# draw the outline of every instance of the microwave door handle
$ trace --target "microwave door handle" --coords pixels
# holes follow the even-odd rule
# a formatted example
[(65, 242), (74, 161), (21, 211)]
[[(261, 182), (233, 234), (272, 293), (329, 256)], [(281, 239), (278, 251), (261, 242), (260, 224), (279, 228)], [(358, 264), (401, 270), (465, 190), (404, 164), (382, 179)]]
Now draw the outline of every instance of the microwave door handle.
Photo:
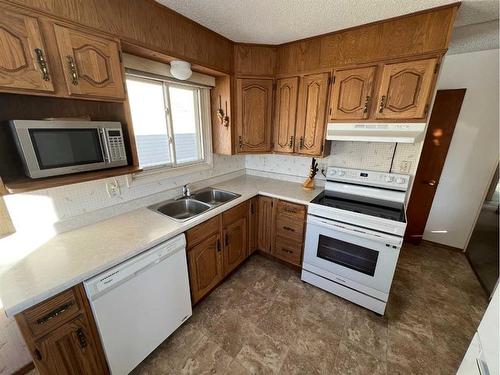
[(110, 163), (109, 152), (107, 139), (106, 134), (104, 129), (100, 128), (98, 130), (99, 135), (99, 139), (102, 153), (103, 159), (105, 163)]

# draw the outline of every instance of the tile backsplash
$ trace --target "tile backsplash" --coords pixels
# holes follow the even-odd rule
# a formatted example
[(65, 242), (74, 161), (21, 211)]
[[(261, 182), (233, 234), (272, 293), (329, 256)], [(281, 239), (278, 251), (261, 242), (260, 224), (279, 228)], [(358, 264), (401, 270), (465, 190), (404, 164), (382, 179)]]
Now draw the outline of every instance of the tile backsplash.
[[(309, 172), (311, 157), (305, 157), (271, 154), (265, 155), (227, 156), (214, 155), (214, 164), (212, 169), (175, 177), (158, 179), (148, 183), (139, 183), (128, 186), (126, 177), (116, 177), (122, 193), (111, 198), (106, 191), (106, 180), (95, 181), (21, 194), (6, 196), (4, 200), (16, 231), (47, 231), (62, 232), (105, 219), (118, 214), (178, 196), (182, 185), (188, 183), (208, 184), (213, 184), (228, 178), (233, 178), (245, 172), (255, 175), (298, 182), (302, 182)], [(318, 160), (321, 167), (334, 166), (382, 171), (390, 171), (392, 161), (392, 172), (410, 174), (414, 176), (422, 144), (371, 143), (367, 142), (346, 142), (336, 141), (332, 143), (330, 156)], [(11, 224), (4, 220), (0, 222), (0, 237), (3, 231), (12, 231), (12, 227), (5, 227)], [(318, 186), (322, 183), (323, 177), (319, 172), (317, 178)], [(0, 217), (4, 217), (7, 212), (3, 211), (0, 201)]]

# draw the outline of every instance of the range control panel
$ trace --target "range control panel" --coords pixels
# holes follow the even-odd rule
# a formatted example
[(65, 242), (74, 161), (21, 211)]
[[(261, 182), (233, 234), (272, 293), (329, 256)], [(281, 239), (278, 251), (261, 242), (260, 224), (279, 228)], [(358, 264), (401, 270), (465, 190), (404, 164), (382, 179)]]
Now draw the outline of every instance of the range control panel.
[(353, 169), (337, 167), (328, 167), (327, 172), (327, 181), (333, 181), (351, 183), (362, 185), (382, 187), (390, 189), (405, 191), (408, 189), (410, 179), (409, 175), (391, 173)]

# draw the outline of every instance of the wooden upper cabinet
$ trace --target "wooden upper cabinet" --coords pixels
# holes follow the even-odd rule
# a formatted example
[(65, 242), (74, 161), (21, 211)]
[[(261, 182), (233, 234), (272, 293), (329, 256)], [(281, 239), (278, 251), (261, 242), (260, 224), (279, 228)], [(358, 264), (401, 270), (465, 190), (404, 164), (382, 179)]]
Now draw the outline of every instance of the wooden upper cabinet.
[(319, 74), (307, 75), (302, 77), (299, 92), (297, 115), (297, 127), (296, 134), (295, 151), (301, 154), (310, 155), (319, 155), (322, 153), (325, 140), (326, 114), (328, 95), (329, 73), (323, 73)]
[(274, 151), (286, 153), (294, 153), (295, 131), (296, 115), (298, 92), (298, 77), (279, 79), (277, 82), (275, 104), (274, 133)]
[(35, 353), (34, 360), (38, 369), (41, 374), (107, 374), (108, 372), (99, 357), (98, 350), (93, 340), (89, 325), (84, 315), (80, 315), (71, 321), (61, 326), (35, 342)]
[(334, 71), (335, 80), (331, 90), (330, 111), (329, 116), (330, 120), (359, 120), (368, 118), (370, 114), (370, 106), (372, 103), (372, 96), (374, 77), (375, 77), (376, 67), (372, 66), (363, 68), (340, 70)]
[(227, 275), (245, 260), (248, 250), (247, 214), (232, 223), (226, 226), (223, 231), (224, 249), (223, 255), (224, 259), (224, 275)]
[(236, 89), (237, 135), (236, 139), (237, 145), (237, 152), (245, 153), (248, 152), (267, 152), (271, 151), (272, 113), (273, 91), (273, 80), (267, 79), (236, 79)]
[(375, 118), (380, 119), (417, 119), (426, 117), (426, 109), (431, 91), (437, 59), (431, 59), (403, 62), (383, 65), (378, 94), (375, 111)]
[(47, 60), (46, 48), (42, 36), (37, 18), (13, 12), (9, 10), (1, 8), (0, 11), (0, 89), (3, 91), (11, 91), (15, 90), (45, 92), (53, 92), (54, 88), (52, 82), (51, 71)]
[(55, 24), (54, 27), (57, 45), (64, 72), (66, 84), (69, 95), (116, 99), (120, 100), (125, 98), (124, 81), (122, 74), (122, 68), (120, 64), (120, 53), (119, 44), (116, 40), (99, 37)]
[(221, 281), (223, 276), (220, 237), (219, 233), (216, 233), (195, 246), (188, 250), (188, 257), (190, 284), (192, 299), (193, 304), (197, 302), (217, 285)]

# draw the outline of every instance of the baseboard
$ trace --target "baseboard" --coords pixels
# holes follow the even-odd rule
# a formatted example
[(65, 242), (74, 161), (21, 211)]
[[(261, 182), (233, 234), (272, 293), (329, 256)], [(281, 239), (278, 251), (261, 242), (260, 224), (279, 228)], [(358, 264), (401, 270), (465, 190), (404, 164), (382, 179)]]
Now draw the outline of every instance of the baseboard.
[(26, 374), (35, 368), (34, 364), (32, 361), (24, 366), (12, 373), (12, 375), (24, 375)]

